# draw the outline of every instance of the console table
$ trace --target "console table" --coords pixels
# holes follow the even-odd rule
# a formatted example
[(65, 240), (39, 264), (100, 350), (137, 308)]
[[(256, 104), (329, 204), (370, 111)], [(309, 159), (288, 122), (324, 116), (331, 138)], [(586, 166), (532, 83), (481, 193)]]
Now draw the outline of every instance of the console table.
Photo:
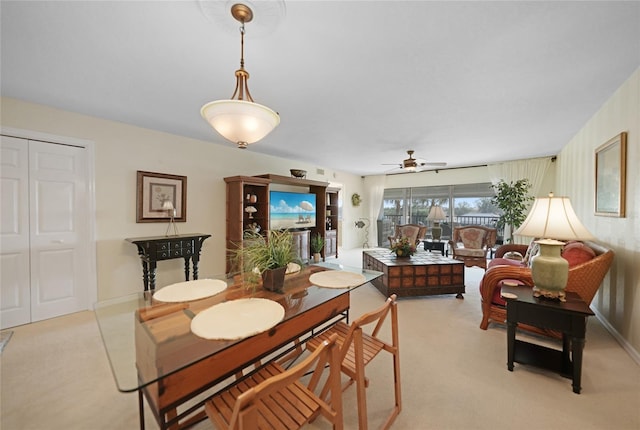
[(212, 236), (208, 234), (194, 233), (172, 236), (162, 236), (131, 238), (125, 240), (132, 243), (137, 246), (139, 255), (143, 266), (143, 274), (144, 290), (155, 290), (157, 261), (179, 258), (184, 258), (185, 262), (184, 273), (185, 271), (185, 280), (189, 281), (189, 261), (192, 260), (193, 272), (193, 279), (198, 280), (198, 266), (202, 243), (208, 238)]
[[(566, 302), (533, 297), (532, 289), (527, 287), (503, 287), (501, 291), (506, 300), (507, 314), (508, 370), (513, 372), (514, 362), (533, 365), (554, 371), (565, 377), (572, 379), (573, 392), (579, 394), (581, 390), (581, 377), (583, 349), (585, 341), (587, 318), (594, 314), (586, 303), (574, 292), (566, 292)], [(516, 340), (516, 328), (518, 323), (554, 330), (562, 331), (562, 351), (536, 344)]]

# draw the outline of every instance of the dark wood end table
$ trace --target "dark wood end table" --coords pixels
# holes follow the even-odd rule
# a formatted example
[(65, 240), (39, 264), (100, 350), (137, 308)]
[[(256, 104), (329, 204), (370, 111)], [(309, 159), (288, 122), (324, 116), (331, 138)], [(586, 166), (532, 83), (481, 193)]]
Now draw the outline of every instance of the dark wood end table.
[(444, 256), (448, 256), (448, 248), (444, 245), (448, 242), (440, 240), (425, 239), (421, 242), (423, 242), (423, 246), (425, 251), (429, 251), (438, 250)]
[[(579, 394), (581, 390), (581, 376), (583, 351), (585, 340), (587, 318), (594, 314), (586, 303), (575, 292), (566, 292), (566, 302), (533, 297), (532, 289), (525, 287), (502, 287), (502, 293), (513, 294), (518, 298), (505, 297), (507, 304), (507, 326), (508, 370), (513, 371), (515, 362), (537, 366), (554, 371), (565, 377), (572, 379), (573, 392)], [(533, 326), (562, 332), (562, 351), (516, 339), (516, 329), (518, 323), (527, 324)]]

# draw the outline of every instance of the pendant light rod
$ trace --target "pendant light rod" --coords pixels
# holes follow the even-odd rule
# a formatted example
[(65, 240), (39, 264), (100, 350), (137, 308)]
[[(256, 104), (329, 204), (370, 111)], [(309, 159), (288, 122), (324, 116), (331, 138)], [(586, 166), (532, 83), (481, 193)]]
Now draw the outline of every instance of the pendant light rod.
[(236, 81), (236, 87), (231, 99), (214, 101), (202, 106), (201, 114), (217, 132), (227, 139), (237, 144), (239, 148), (247, 148), (249, 144), (259, 141), (272, 131), (281, 122), (278, 113), (267, 107), (254, 102), (248, 87), (249, 74), (244, 67), (244, 46), (245, 24), (253, 19), (253, 12), (249, 7), (243, 4), (234, 4), (231, 8), (231, 15), (241, 24), (240, 31), (241, 37), (240, 68), (235, 71)]

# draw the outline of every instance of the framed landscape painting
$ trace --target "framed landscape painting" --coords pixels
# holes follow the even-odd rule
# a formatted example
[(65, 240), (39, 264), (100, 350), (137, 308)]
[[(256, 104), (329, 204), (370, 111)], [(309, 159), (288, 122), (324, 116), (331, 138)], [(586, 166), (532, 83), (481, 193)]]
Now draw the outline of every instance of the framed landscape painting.
[(595, 154), (595, 215), (617, 217), (625, 217), (626, 193), (626, 154), (627, 132), (622, 132), (596, 149)]
[(179, 222), (186, 222), (186, 199), (187, 177), (175, 175), (142, 171), (137, 171), (137, 215), (136, 222), (140, 223), (149, 222), (167, 222), (170, 218), (167, 209), (163, 209), (165, 202), (169, 201), (175, 209), (175, 214), (174, 221)]

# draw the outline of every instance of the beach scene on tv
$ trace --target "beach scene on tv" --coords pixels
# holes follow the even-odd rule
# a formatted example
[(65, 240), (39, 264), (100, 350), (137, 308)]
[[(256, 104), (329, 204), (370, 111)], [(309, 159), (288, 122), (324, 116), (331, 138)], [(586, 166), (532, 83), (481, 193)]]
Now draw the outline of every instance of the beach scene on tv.
[(315, 194), (297, 193), (288, 192), (270, 191), (270, 229), (299, 229), (315, 227), (316, 223), (316, 207)]

